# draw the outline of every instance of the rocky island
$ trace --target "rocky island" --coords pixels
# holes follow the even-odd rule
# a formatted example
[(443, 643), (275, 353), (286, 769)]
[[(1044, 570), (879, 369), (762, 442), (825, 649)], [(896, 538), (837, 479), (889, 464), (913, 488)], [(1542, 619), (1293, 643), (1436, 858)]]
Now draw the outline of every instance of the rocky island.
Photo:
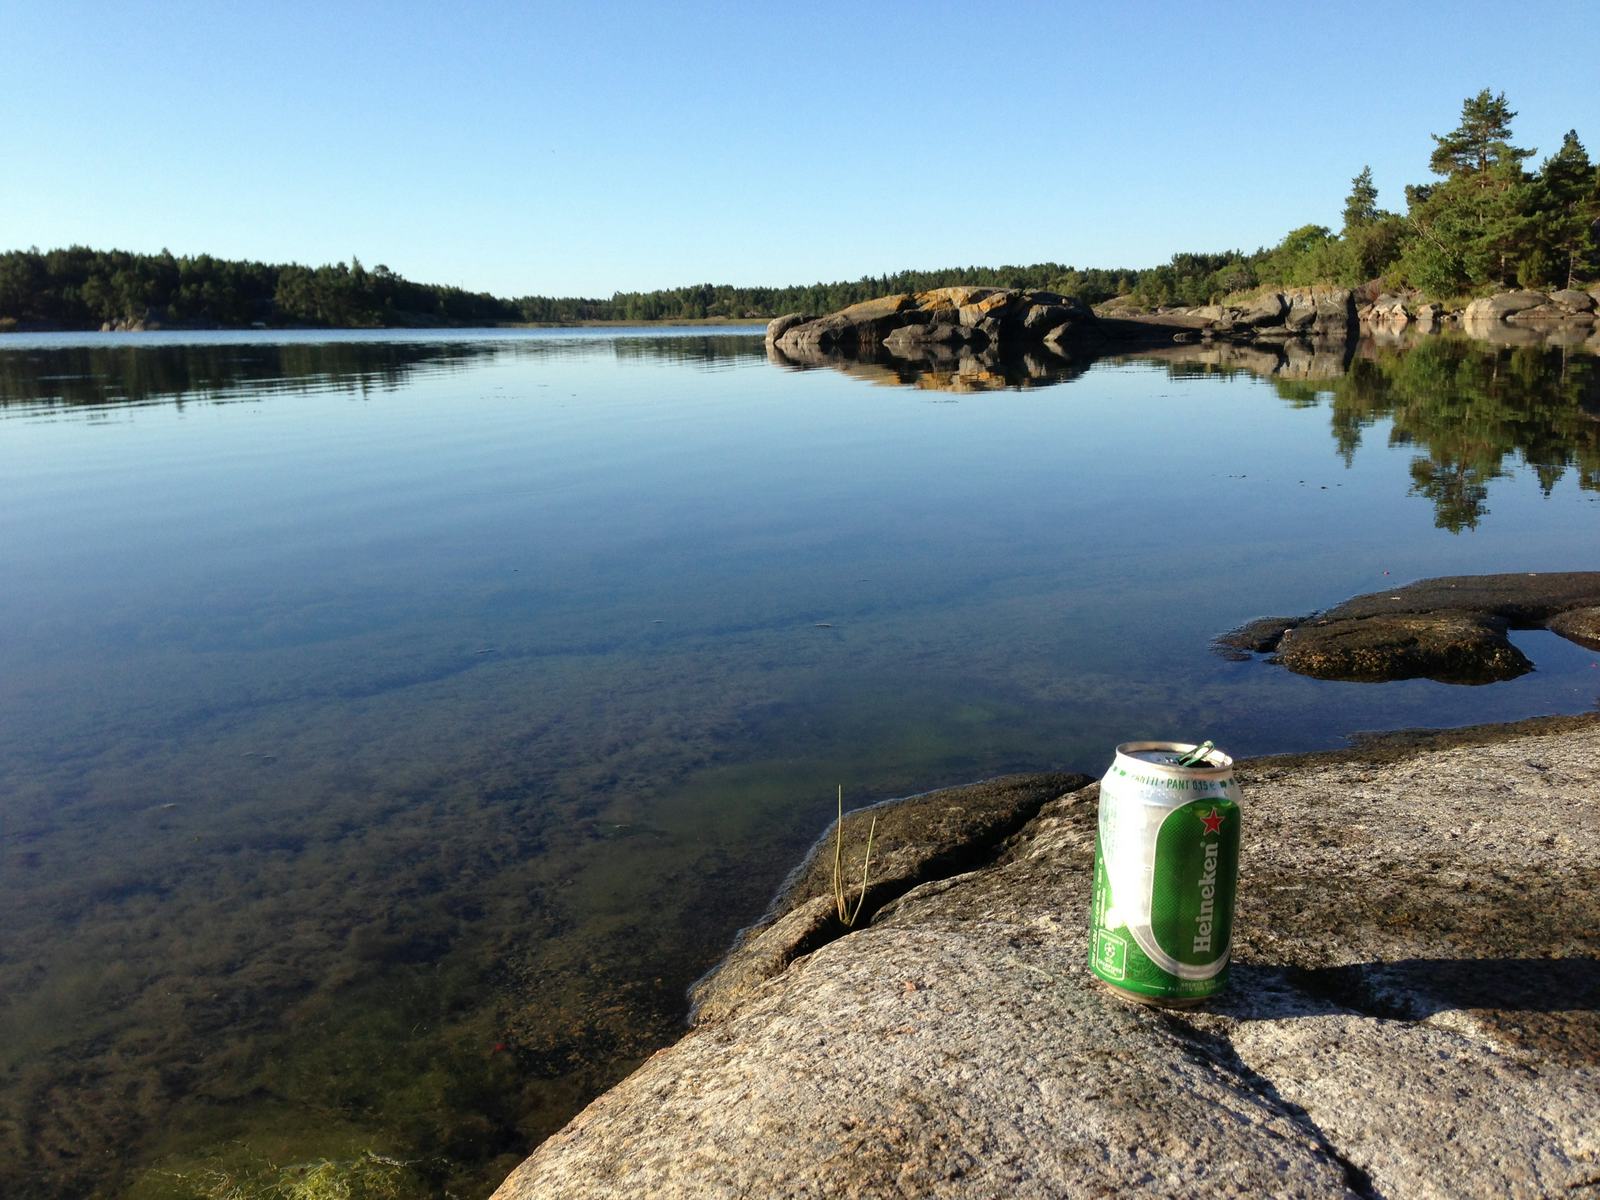
[(1296, 337), (1348, 337), (1358, 326), (1351, 290), (1338, 288), (1305, 288), (1263, 297), (1248, 311), (1175, 310), (1150, 314), (1112, 308), (1097, 313), (1079, 300), (1048, 291), (963, 286), (900, 294), (860, 303), (823, 317), (794, 313), (775, 318), (767, 327), (766, 342), (780, 357), (800, 364), (844, 356), (936, 357), (962, 351), (1011, 357), (1040, 349), (1067, 359), (1081, 353), (1213, 338), (1242, 341)]
[(1600, 352), (1595, 295), (1581, 291), (1502, 293), (1451, 312), (1416, 295), (1399, 295), (1366, 288), (1315, 286), (1266, 291), (1236, 302), (1146, 311), (1113, 301), (1093, 307), (1060, 293), (1031, 289), (955, 286), (871, 299), (823, 316), (791, 312), (768, 323), (765, 342), (769, 358), (777, 365), (797, 369), (825, 366), (880, 382), (954, 391), (979, 391), (1061, 381), (1081, 373), (1099, 357), (1126, 353), (1202, 355), (1267, 376), (1317, 379), (1341, 374), (1366, 337), (1383, 343), (1452, 329), (1491, 343), (1575, 346)]

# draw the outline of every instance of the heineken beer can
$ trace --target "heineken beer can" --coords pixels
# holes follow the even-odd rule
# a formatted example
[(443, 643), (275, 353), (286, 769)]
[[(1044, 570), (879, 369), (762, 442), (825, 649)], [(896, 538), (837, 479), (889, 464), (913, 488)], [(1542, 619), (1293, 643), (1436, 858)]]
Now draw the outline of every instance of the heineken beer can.
[(1240, 832), (1239, 787), (1233, 775), (1231, 758), (1215, 749), (1171, 742), (1131, 742), (1118, 746), (1113, 763), (1101, 782), (1090, 939), (1090, 967), (1094, 976), (1129, 999), (1170, 1006), (1194, 1005), (1223, 990), (1230, 958)]

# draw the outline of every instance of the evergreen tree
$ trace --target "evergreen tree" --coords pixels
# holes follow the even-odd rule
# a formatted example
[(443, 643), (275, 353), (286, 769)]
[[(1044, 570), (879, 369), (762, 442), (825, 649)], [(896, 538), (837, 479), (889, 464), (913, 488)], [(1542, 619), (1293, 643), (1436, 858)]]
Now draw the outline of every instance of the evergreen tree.
[(1539, 245), (1548, 262), (1548, 281), (1571, 287), (1596, 266), (1597, 233), (1600, 229), (1600, 173), (1591, 161), (1575, 130), (1568, 131), (1559, 150), (1544, 162), (1532, 186), (1533, 220), (1536, 226)]
[(1512, 146), (1510, 122), (1518, 115), (1509, 108), (1503, 92), (1492, 96), (1487, 88), (1463, 102), (1460, 126), (1446, 135), (1431, 135), (1437, 145), (1430, 159), (1430, 168), (1436, 174), (1447, 177), (1467, 175), (1484, 176), (1493, 168), (1509, 165), (1517, 167), (1534, 152)]
[(1492, 96), (1487, 89), (1463, 102), (1461, 124), (1448, 135), (1433, 135), (1437, 145), (1429, 166), (1445, 180), (1425, 189), (1408, 189), (1414, 238), (1404, 260), (1407, 272), (1416, 284), (1434, 295), (1447, 296), (1486, 286), (1510, 285), (1531, 254), (1530, 238), (1536, 232), (1528, 216), (1530, 197), (1521, 162), (1533, 152), (1510, 145), (1510, 122), (1515, 116), (1502, 95)]
[(1370, 166), (1364, 166), (1360, 174), (1352, 179), (1352, 189), (1345, 202), (1344, 213), (1344, 230), (1346, 234), (1353, 230), (1370, 224), (1378, 218), (1378, 211), (1376, 203), (1378, 192), (1373, 182)]
[(1400, 257), (1406, 233), (1406, 222), (1395, 214), (1380, 209), (1377, 205), (1378, 191), (1373, 181), (1369, 165), (1351, 180), (1351, 190), (1345, 201), (1342, 234), (1337, 250), (1330, 248), (1328, 261), (1335, 264), (1334, 277), (1340, 284), (1355, 286), (1380, 276)]

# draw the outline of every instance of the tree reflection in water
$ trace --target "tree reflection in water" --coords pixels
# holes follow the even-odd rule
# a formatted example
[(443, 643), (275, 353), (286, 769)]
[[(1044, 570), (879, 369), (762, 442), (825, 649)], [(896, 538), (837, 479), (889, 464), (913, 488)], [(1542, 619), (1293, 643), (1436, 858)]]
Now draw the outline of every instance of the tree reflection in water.
[[(1268, 379), (1281, 397), (1297, 407), (1329, 406), (1339, 452), (1350, 465), (1366, 431), (1381, 419), (1392, 422), (1388, 444), (1417, 449), (1411, 465), (1412, 493), (1431, 500), (1437, 526), (1458, 533), (1475, 527), (1488, 514), (1488, 484), (1524, 464), (1534, 472), (1546, 496), (1570, 470), (1584, 490), (1600, 491), (1600, 362), (1591, 353), (1556, 344), (1497, 345), (1453, 335), (1422, 335), (1388, 341), (1296, 340), (1280, 343), (1178, 345), (1116, 356), (1115, 362), (1159, 360), (1172, 378), (1251, 374)], [(1083, 376), (1093, 359), (1059, 359), (1041, 348), (1016, 359), (964, 352), (912, 362), (880, 350), (856, 357), (831, 352), (800, 363), (772, 350), (774, 361), (789, 368), (830, 367), (878, 384), (960, 392), (1064, 384)]]

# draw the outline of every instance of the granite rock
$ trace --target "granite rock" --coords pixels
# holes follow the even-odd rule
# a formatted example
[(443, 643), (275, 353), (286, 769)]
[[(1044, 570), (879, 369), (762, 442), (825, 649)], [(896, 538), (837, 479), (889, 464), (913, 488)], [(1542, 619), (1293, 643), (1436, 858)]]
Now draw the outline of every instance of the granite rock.
[[(992, 857), (1001, 843), (1025, 825), (1047, 801), (1088, 784), (1083, 775), (1048, 774), (1002, 777), (977, 784), (888, 801), (844, 814), (841, 874), (851, 907), (858, 903), (867, 839), (871, 833), (873, 851), (860, 921), (867, 921), (886, 903), (924, 881), (957, 873)], [(764, 982), (802, 954), (847, 932), (837, 913), (833, 895), (836, 821), (826, 831), (783, 885), (765, 917), (741, 933), (726, 959), (691, 989), (691, 1023), (723, 1018), (748, 1000)]]
[(1547, 303), (1548, 298), (1543, 292), (1519, 291), (1499, 294), (1473, 300), (1463, 312), (1463, 321), (1468, 324), (1490, 324), (1501, 321), (1514, 314), (1539, 307)]
[(1365, 742), (1354, 750), (1241, 764), (1246, 819), (1231, 988), (1205, 1009), (1179, 1013), (1129, 1005), (1098, 986), (1084, 969), (1096, 787), (1048, 802), (995, 864), (916, 887), (880, 910), (871, 924), (793, 961), (748, 1002), (658, 1054), (543, 1145), (496, 1192), (497, 1200), (543, 1197), (942, 1197), (1181, 1196), (1540, 1197), (1580, 1194), (1600, 1177), (1600, 785), (1600, 720), (1590, 717)]
[(1578, 313), (1593, 312), (1596, 308), (1596, 300), (1591, 294), (1575, 289), (1562, 289), (1550, 293), (1548, 298), (1551, 303), (1569, 311)]

